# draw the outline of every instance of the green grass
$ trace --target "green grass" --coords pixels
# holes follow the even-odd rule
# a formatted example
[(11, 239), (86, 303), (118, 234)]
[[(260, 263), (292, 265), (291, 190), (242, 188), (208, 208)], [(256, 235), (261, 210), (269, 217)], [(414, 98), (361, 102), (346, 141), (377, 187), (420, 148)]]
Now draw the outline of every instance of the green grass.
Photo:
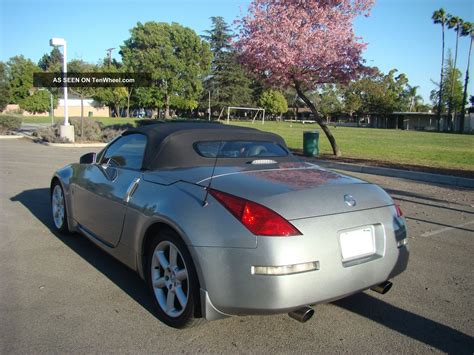
[[(427, 166), (431, 167), (470, 170), (474, 170), (474, 136), (444, 133), (364, 128), (339, 127), (334, 128), (330, 127), (331, 131), (335, 137), (344, 157), (384, 161), (402, 164)], [(256, 128), (281, 135), (285, 140), (290, 148), (297, 149), (303, 149), (303, 131), (318, 129), (320, 133), (320, 150), (322, 154), (332, 154), (329, 142), (317, 124), (307, 124), (283, 122), (267, 122), (263, 125), (259, 122), (252, 123), (246, 122), (232, 121), (232, 124), (237, 125)]]
[[(416, 165), (439, 168), (458, 169), (474, 171), (474, 135), (463, 135), (431, 132), (409, 131), (385, 129), (339, 127), (331, 129), (344, 157), (388, 162), (401, 164)], [(232, 121), (230, 124), (256, 128), (281, 135), (291, 149), (302, 149), (302, 139), (304, 131), (317, 129), (320, 133), (320, 153), (325, 154), (332, 154), (329, 142), (317, 124), (308, 124), (268, 121), (263, 125), (259, 122), (252, 123), (247, 121)], [(105, 125), (125, 124), (129, 123), (134, 124), (137, 119), (127, 118), (94, 117), (93, 119), (98, 121)], [(23, 123), (50, 123), (50, 117), (24, 117)], [(57, 118), (59, 122), (63, 118)]]

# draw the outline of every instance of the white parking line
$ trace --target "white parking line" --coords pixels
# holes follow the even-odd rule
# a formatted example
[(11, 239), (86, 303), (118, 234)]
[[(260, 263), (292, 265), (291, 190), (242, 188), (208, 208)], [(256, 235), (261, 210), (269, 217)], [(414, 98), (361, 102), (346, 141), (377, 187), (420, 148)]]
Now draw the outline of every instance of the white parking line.
[(456, 225), (452, 227), (447, 227), (437, 230), (429, 232), (424, 232), (426, 233), (421, 234), (421, 237), (427, 237), (435, 235), (442, 233), (458, 228), (466, 226), (472, 224), (474, 224), (474, 220), (462, 224)]

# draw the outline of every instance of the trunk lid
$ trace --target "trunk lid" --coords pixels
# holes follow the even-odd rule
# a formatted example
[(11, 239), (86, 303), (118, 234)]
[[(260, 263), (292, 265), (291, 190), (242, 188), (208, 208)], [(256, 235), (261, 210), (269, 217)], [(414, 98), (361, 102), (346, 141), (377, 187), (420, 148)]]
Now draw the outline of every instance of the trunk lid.
[[(361, 180), (324, 169), (314, 164), (299, 162), (288, 162), (278, 164), (232, 167), (216, 167), (211, 186), (215, 189), (259, 203), (270, 208), (288, 220), (351, 212), (391, 205), (393, 201), (385, 191), (379, 187)], [(212, 173), (212, 167), (199, 167), (201, 168), (183, 169), (149, 173), (145, 179), (154, 182), (167, 184), (176, 181), (183, 180), (204, 186), (208, 186), (210, 177)]]

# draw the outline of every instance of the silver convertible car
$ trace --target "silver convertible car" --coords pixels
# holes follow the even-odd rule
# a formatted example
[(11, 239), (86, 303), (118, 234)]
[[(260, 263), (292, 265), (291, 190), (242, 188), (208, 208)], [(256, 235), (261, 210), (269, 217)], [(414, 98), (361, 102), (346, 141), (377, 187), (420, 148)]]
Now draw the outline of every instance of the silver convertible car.
[(78, 232), (134, 270), (146, 281), (153, 297), (157, 317), (169, 326), (180, 328), (194, 324), (201, 318), (212, 320), (235, 315), (286, 313), (303, 323), (313, 315), (312, 305), (329, 302), (370, 288), (384, 294), (392, 285), (389, 280), (406, 269), (409, 256), (406, 227), (401, 211), (388, 194), (378, 186), (330, 171), (300, 160), (293, 156), (280, 136), (254, 129), (209, 123), (169, 122), (130, 129), (111, 142), (98, 154), (90, 153), (81, 157), (79, 163), (71, 164), (57, 171), (50, 182), (53, 222), (60, 233)]

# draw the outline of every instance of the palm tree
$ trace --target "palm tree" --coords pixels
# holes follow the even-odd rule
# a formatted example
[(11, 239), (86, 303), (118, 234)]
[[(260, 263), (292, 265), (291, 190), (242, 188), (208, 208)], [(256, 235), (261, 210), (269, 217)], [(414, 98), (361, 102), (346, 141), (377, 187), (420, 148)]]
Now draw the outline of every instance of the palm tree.
[[(461, 34), (463, 25), (463, 20), (459, 17), (448, 14), (448, 18), (447, 25), (449, 29), (453, 29), (456, 33), (456, 43), (455, 48), (454, 65), (454, 69), (451, 74), (454, 75), (456, 68), (458, 52), (458, 44), (459, 38)], [(453, 118), (452, 116), (455, 116), (456, 112), (453, 113), (452, 104), (452, 99), (453, 95), (454, 85), (452, 85), (448, 103), (448, 119), (449, 125), (448, 130), (452, 130)], [(454, 78), (451, 79), (454, 81)]]
[(419, 86), (412, 86), (408, 85), (407, 94), (409, 95), (407, 95), (409, 99), (409, 111), (412, 112), (417, 112), (416, 108), (421, 104), (423, 100), (421, 95), (417, 94), (417, 93)]
[(442, 7), (438, 10), (434, 11), (432, 17), (434, 24), (440, 24), (442, 28), (442, 51), (441, 64), (440, 77), (439, 98), (437, 114), (437, 130), (440, 131), (441, 108), (442, 102), (443, 78), (443, 73), (445, 46), (445, 28), (447, 19), (445, 10)]
[(462, 30), (461, 36), (470, 36), (470, 44), (468, 54), (467, 67), (465, 77), (462, 106), (461, 116), (460, 129), (460, 133), (463, 133), (464, 129), (465, 106), (467, 99), (467, 89), (469, 78), (469, 68), (472, 46), (474, 39), (474, 24), (469, 22), (464, 22)]

